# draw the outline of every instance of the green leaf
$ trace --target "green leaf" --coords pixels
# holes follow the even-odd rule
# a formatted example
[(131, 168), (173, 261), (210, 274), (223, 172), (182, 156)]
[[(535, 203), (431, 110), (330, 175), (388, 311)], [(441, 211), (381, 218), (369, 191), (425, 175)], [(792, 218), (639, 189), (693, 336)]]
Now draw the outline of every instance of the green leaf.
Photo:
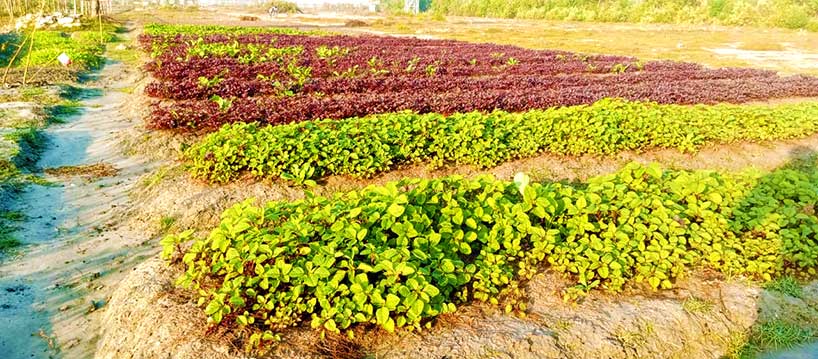
[(455, 268), (454, 264), (449, 260), (447, 259), (441, 262), (440, 267), (441, 270), (446, 273), (450, 273), (454, 272)]
[(387, 320), (382, 326), (386, 331), (390, 333), (394, 333), (395, 329), (395, 323), (393, 319), (389, 318)]
[(581, 210), (587, 207), (587, 202), (583, 196), (581, 196), (576, 199), (574, 204), (578, 210)]
[(663, 172), (659, 164), (655, 163), (651, 163), (646, 169), (646, 173), (650, 176), (654, 178), (658, 179), (662, 177)]
[(330, 319), (325, 322), (324, 323), (324, 328), (329, 331), (334, 333), (338, 333), (339, 331), (336, 324), (334, 320)]
[(391, 204), (389, 207), (387, 211), (387, 212), (394, 217), (399, 217), (403, 214), (405, 210), (404, 206), (400, 205), (396, 203)]
[(661, 281), (659, 278), (655, 277), (651, 277), (650, 279), (649, 277), (649, 283), (652, 288), (657, 289), (658, 289), (659, 285), (660, 285)]
[(390, 311), (389, 309), (385, 307), (380, 307), (376, 312), (376, 318), (377, 324), (384, 326), (390, 318), (389, 317)]
[(393, 311), (398, 307), (396, 306), (400, 303), (400, 299), (399, 297), (391, 293), (386, 295), (385, 306), (389, 311)]
[(438, 296), (440, 293), (439, 289), (432, 285), (426, 285), (423, 290), (423, 292), (433, 298), (434, 297)]

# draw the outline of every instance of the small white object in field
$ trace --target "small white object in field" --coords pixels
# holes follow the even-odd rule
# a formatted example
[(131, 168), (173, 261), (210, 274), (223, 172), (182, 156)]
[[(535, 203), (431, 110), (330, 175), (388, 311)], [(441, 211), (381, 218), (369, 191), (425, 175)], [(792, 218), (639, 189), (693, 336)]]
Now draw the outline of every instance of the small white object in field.
[(71, 64), (71, 60), (69, 56), (65, 53), (60, 54), (57, 59), (63, 66), (67, 66)]
[(677, 48), (681, 49), (682, 47), (683, 49), (684, 45), (682, 42), (678, 42), (677, 44)]
[(115, 49), (118, 51), (122, 51), (127, 49), (127, 46), (124, 44), (119, 44)]
[(519, 191), (522, 195), (524, 195), (526, 187), (527, 187), (530, 181), (530, 177), (526, 174), (521, 172), (516, 174), (514, 178), (514, 182), (517, 186)]

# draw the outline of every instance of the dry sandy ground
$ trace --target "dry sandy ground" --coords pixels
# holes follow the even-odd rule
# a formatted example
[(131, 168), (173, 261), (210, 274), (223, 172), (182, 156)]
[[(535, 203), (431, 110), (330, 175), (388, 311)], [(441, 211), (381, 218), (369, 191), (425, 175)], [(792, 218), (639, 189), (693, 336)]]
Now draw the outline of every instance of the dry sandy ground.
[[(490, 42), (539, 49), (557, 49), (581, 52), (633, 56), (643, 59), (663, 59), (698, 62), (714, 67), (730, 66), (766, 68), (788, 74), (818, 74), (818, 33), (781, 29), (766, 29), (695, 25), (590, 23), (455, 17), (438, 19), (428, 16), (385, 16), (366, 13), (346, 14), (318, 12), (270, 17), (261, 9), (237, 8), (204, 8), (182, 12), (156, 10), (128, 11), (121, 16), (145, 22), (236, 25), (245, 26), (284, 26), (317, 27), (331, 31), (350, 33), (369, 33), (412, 36), (423, 38), (442, 38), (478, 42)], [(351, 20), (362, 21), (353, 28), (344, 26)], [(242, 16), (255, 16), (258, 21), (241, 21)]]
[(19, 196), (13, 209), (25, 214), (28, 219), (17, 235), (26, 245), (22, 255), (0, 263), (0, 287), (16, 289), (12, 295), (4, 296), (1, 311), (4, 332), (20, 334), (6, 337), (10, 342), (3, 350), (6, 359), (55, 356), (85, 358), (93, 356), (99, 325), (96, 310), (104, 307), (116, 284), (122, 277), (118, 271), (123, 268), (131, 268), (155, 253), (155, 246), (146, 245), (150, 237), (144, 232), (118, 227), (112, 230), (122, 219), (116, 216), (117, 210), (130, 202), (129, 191), (139, 177), (154, 168), (145, 161), (125, 156), (120, 148), (117, 137), (121, 130), (140, 125), (141, 119), (124, 90), (138, 81), (139, 73), (121, 64), (108, 64), (95, 78), (81, 86), (88, 88), (102, 89), (103, 95), (83, 99), (84, 113), (69, 119), (66, 124), (54, 125), (44, 131), (47, 141), (47, 147), (37, 165), (41, 169), (103, 163), (116, 170), (116, 175), (99, 178), (92, 176), (43, 176), (54, 184), (49, 186), (29, 185)]

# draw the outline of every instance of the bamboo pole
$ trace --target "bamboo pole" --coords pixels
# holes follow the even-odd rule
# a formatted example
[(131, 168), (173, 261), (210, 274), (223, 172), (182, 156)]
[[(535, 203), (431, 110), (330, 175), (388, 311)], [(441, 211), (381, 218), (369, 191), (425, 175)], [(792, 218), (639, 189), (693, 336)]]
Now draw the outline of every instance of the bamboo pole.
[[(2, 84), (6, 84), (6, 82), (7, 76), (10, 70), (10, 69), (16, 60), (22, 50), (25, 46), (26, 41), (28, 41), (30, 36), (26, 36), (21, 44), (18, 45), (18, 48), (11, 59), (10, 60), (9, 64), (7, 64), (2, 80)], [(33, 37), (31, 40), (33, 41)]]
[(15, 20), (12, 3), (12, 0), (8, 0), (4, 3), (6, 3), (8, 13), (9, 13), (10, 24), (13, 25)]
[(26, 63), (24, 68), (23, 81), (23, 85), (27, 85), (27, 79), (28, 71), (31, 59), (31, 52), (32, 52), (35, 40), (36, 28), (34, 25), (31, 35), (30, 43), (29, 47), (29, 51), (26, 58)]

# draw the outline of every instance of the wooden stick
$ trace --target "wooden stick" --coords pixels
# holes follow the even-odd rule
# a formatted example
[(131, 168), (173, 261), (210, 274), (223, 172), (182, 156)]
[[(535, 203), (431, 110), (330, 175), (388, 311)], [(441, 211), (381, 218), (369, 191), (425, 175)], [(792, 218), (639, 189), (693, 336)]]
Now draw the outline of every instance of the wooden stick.
[(26, 63), (24, 67), (23, 81), (23, 85), (26, 85), (27, 81), (27, 79), (28, 71), (31, 59), (31, 54), (35, 40), (36, 26), (34, 26), (31, 34), (31, 38), (29, 46), (29, 51), (26, 58)]
[(18, 56), (21, 51), (25, 45), (26, 41), (28, 41), (30, 36), (26, 36), (21, 44), (18, 45), (18, 48), (15, 53), (6, 67), (2, 80), (2, 84), (6, 84), (6, 79), (11, 67), (12, 67)]
[[(33, 46), (35, 41), (35, 36), (37, 29), (36, 22), (32, 30), (29, 51), (27, 55), (26, 62), (24, 69), (23, 80), (23, 85), (27, 85), (27, 80), (28, 70), (30, 66), (31, 54), (33, 50)], [(45, 8), (46, 4), (45, 0), (41, 4), (39, 13), (44, 13)]]

